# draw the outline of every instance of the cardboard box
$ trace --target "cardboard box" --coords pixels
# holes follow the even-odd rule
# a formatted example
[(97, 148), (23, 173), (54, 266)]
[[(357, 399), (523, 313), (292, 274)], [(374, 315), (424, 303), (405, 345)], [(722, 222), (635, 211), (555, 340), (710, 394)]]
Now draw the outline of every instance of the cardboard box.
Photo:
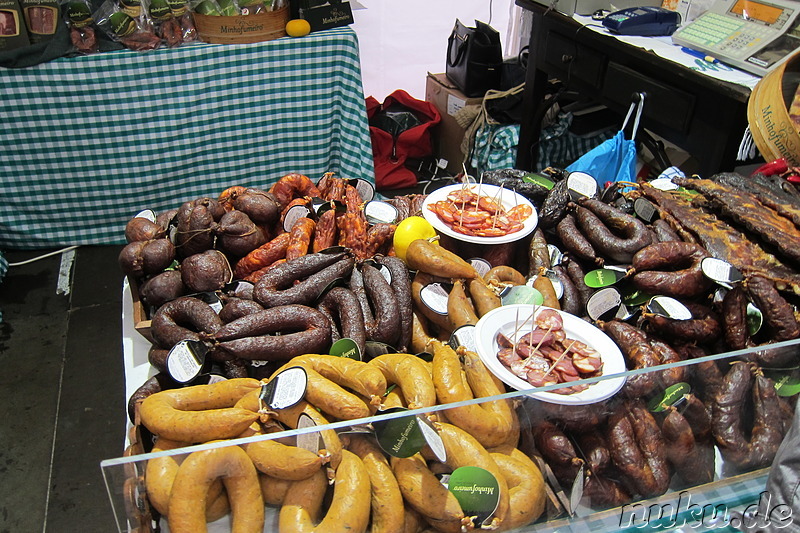
[(141, 302), (139, 292), (139, 282), (128, 275), (128, 280), (132, 303), (132, 317), (135, 330), (141, 334), (146, 339), (152, 343), (154, 342), (151, 331), (151, 320), (143, 303)]
[(435, 74), (428, 72), (426, 86), (426, 101), (434, 105), (441, 114), (441, 122), (434, 129), (434, 153), (437, 158), (447, 159), (447, 170), (455, 175), (462, 170), (462, 163), (465, 157), (460, 148), (466, 129), (457, 122), (455, 117), (456, 113), (466, 106), (475, 105), (480, 106), (482, 101), (481, 97), (468, 98), (447, 79), (445, 73)]

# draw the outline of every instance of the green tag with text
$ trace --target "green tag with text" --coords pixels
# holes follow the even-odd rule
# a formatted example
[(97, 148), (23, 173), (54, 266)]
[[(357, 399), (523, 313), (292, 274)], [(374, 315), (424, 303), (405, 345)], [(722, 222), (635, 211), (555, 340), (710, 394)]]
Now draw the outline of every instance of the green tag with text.
[(686, 394), (691, 393), (691, 387), (688, 383), (680, 382), (669, 387), (648, 402), (648, 409), (652, 412), (661, 412), (667, 409), (667, 407), (675, 405), (681, 401), (682, 401)]

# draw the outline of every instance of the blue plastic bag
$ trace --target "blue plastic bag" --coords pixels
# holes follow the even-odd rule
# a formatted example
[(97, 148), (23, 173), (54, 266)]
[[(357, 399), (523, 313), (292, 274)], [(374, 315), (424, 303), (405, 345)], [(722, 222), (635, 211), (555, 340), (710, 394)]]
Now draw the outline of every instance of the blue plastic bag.
[[(578, 171), (585, 172), (594, 177), (601, 188), (606, 182), (628, 181), (635, 182), (636, 178), (636, 163), (637, 151), (634, 139), (638, 128), (644, 103), (644, 94), (638, 93), (638, 100), (631, 104), (620, 131), (613, 137), (605, 141), (576, 160), (565, 169), (571, 172)], [(624, 131), (630, 118), (633, 114), (635, 109), (635, 117), (631, 139), (626, 139)]]

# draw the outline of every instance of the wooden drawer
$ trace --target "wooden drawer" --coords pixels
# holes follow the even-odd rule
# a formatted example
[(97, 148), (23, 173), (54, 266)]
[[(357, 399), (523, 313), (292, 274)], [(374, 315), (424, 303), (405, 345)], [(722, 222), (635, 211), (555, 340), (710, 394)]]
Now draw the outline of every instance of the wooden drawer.
[(608, 66), (602, 93), (603, 97), (624, 107), (630, 106), (632, 92), (645, 92), (646, 96), (643, 114), (646, 121), (651, 124), (655, 123), (681, 133), (688, 133), (695, 105), (695, 96), (663, 81), (653, 78), (612, 61)]
[(547, 36), (544, 56), (545, 70), (553, 72), (554, 70), (566, 75), (564, 81), (571, 80), (578, 80), (600, 89), (607, 60), (606, 56), (586, 46), (577, 43), (573, 40), (556, 32), (550, 32)]

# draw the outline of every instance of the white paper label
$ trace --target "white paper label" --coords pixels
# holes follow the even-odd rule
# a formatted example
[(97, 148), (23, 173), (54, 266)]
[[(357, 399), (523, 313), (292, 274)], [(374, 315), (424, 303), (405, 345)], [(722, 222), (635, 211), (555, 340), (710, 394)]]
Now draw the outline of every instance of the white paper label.
[(203, 363), (195, 354), (190, 345), (190, 341), (184, 340), (174, 345), (167, 355), (166, 363), (168, 372), (173, 379), (181, 383), (186, 383), (198, 376), (202, 369)]
[(368, 223), (372, 224), (383, 223), (394, 223), (398, 216), (398, 210), (393, 206), (385, 202), (377, 201), (370, 201), (364, 205), (364, 214)]
[(437, 314), (447, 315), (447, 303), (449, 294), (440, 283), (431, 283), (422, 288), (420, 292), (420, 298), (424, 304)]
[(466, 101), (452, 94), (448, 94), (447, 99), (447, 103), (446, 107), (448, 115), (454, 116), (466, 105)]
[(573, 172), (567, 176), (567, 187), (574, 197), (575, 195), (592, 198), (597, 194), (597, 182), (592, 176), (584, 172)]
[(272, 397), (267, 404), (273, 409), (283, 409), (295, 405), (304, 397), (307, 385), (307, 376), (305, 370), (300, 367), (292, 367), (280, 373), (274, 380), (276, 383), (272, 393)]

